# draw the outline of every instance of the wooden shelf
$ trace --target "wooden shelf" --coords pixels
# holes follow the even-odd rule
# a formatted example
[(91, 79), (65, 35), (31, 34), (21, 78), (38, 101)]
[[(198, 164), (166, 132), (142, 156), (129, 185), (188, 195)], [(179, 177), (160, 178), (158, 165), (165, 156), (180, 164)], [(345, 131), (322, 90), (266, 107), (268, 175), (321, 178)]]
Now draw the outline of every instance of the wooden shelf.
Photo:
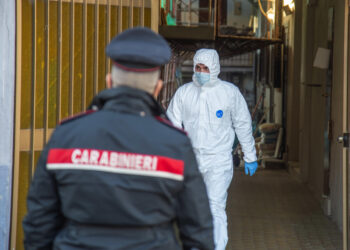
[[(201, 48), (212, 48), (217, 50), (221, 58), (226, 58), (254, 51), (258, 49), (261, 49), (273, 44), (279, 44), (283, 41), (279, 39), (271, 39), (251, 37), (246, 37), (232, 36), (228, 35), (217, 37), (214, 39), (196, 39), (175, 38), (174, 34), (170, 37), (165, 34), (160, 32), (168, 41), (174, 53), (178, 55), (189, 59), (193, 57), (195, 51)], [(193, 36), (193, 33), (190, 34)]]

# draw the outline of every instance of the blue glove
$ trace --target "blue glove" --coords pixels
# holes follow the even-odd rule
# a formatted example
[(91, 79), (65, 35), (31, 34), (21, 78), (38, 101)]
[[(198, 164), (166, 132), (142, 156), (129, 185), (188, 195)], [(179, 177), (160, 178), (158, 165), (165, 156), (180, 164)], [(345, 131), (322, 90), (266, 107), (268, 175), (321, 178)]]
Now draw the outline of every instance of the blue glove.
[(258, 167), (258, 163), (256, 161), (254, 162), (249, 163), (245, 162), (245, 173), (246, 175), (250, 174), (250, 176), (254, 175)]

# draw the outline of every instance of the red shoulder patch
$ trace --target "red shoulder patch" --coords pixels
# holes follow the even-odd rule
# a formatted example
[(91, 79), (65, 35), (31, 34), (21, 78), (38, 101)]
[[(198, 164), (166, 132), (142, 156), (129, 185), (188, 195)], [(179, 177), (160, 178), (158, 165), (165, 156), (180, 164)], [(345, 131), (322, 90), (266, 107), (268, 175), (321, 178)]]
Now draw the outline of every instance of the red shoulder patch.
[(168, 126), (169, 127), (170, 127), (177, 130), (178, 131), (186, 135), (187, 135), (187, 132), (184, 130), (173, 125), (172, 122), (167, 119), (163, 118), (159, 116), (156, 116), (155, 118), (162, 123)]
[(78, 113), (74, 115), (64, 119), (59, 122), (59, 125), (61, 125), (70, 121), (72, 121), (78, 118), (80, 118), (89, 114), (91, 114), (95, 112), (97, 110), (86, 110), (88, 111)]

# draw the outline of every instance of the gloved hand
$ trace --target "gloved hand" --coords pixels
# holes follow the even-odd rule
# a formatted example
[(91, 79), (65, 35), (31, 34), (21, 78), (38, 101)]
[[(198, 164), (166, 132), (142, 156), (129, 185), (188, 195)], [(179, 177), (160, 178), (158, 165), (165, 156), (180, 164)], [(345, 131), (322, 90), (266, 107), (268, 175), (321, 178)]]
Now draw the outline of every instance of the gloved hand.
[(254, 174), (258, 167), (258, 164), (256, 160), (255, 162), (253, 162), (249, 163), (245, 162), (245, 173), (246, 175), (250, 174), (250, 176), (254, 175)]

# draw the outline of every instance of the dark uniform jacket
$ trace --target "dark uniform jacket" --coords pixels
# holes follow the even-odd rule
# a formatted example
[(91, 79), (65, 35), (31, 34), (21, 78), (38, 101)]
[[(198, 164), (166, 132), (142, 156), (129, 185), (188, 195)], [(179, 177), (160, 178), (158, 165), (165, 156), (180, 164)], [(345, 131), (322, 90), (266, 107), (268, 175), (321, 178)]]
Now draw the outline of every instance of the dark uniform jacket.
[[(25, 249), (97, 249), (162, 249), (166, 250), (181, 249), (180, 243), (184, 249), (214, 249), (212, 220), (205, 186), (197, 166), (196, 160), (188, 137), (183, 132), (168, 125), (163, 111), (154, 99), (145, 92), (125, 87), (118, 87), (101, 92), (93, 101), (92, 108), (98, 111), (76, 117), (62, 123), (56, 129), (41, 155), (28, 195), (28, 213), (23, 222), (25, 237)], [(177, 222), (181, 243), (176, 238), (174, 222)]]

